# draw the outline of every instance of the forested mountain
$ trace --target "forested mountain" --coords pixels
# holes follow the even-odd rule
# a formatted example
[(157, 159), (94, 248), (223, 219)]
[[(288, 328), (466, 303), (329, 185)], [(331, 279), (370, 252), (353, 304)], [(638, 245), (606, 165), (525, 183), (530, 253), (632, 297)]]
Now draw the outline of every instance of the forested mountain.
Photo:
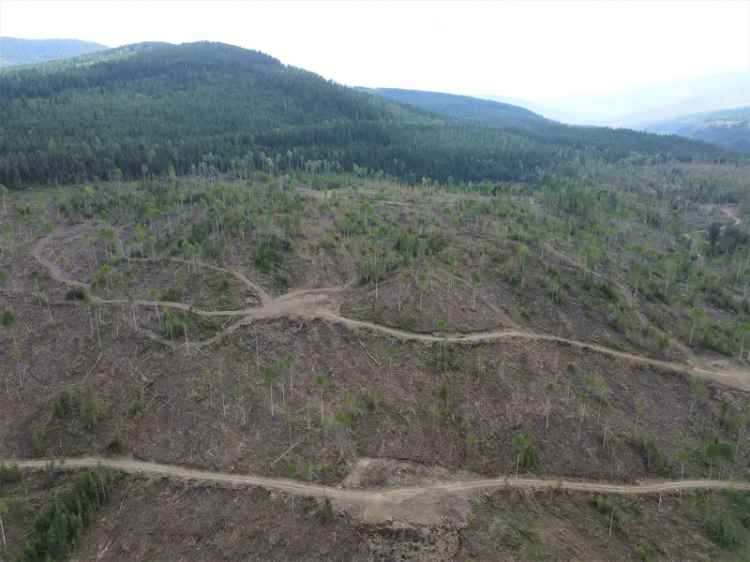
[(524, 108), (509, 104), (465, 96), (434, 92), (387, 88), (376, 88), (369, 91), (379, 96), (401, 103), (416, 106), (443, 115), (459, 119), (469, 120), (488, 125), (505, 127), (510, 126), (518, 126), (537, 125), (547, 122), (543, 117)]
[(58, 62), (0, 72), (0, 183), (14, 188), (34, 184), (81, 182), (86, 179), (136, 178), (172, 174), (297, 170), (320, 171), (379, 171), (414, 182), (426, 176), (439, 180), (479, 181), (485, 179), (534, 181), (549, 172), (572, 174), (590, 159), (614, 162), (635, 157), (658, 161), (715, 159), (725, 157), (723, 150), (686, 139), (599, 128), (570, 127), (544, 122), (538, 127), (480, 126), (471, 121), (449, 118), (338, 85), (304, 70), (286, 66), (268, 55), (218, 43), (167, 44), (155, 43), (130, 46)]
[[(503, 102), (437, 92), (383, 88), (369, 89), (361, 88), (362, 91), (367, 91), (384, 98), (430, 112), (455, 123), (469, 123), (523, 135), (530, 140), (549, 143), (564, 147), (594, 147), (603, 148), (609, 143), (611, 148), (629, 146), (632, 150), (653, 153), (669, 154), (668, 144), (655, 143), (653, 139), (631, 130), (600, 127), (573, 126), (548, 119), (523, 107)], [(712, 142), (712, 138), (702, 138), (697, 136), (693, 139)], [(653, 131), (664, 134), (672, 131)], [(678, 135), (688, 136), (677, 131), (673, 132)], [(678, 143), (677, 139), (669, 139)]]
[(27, 64), (32, 64), (73, 57), (103, 50), (108, 47), (96, 43), (71, 39), (49, 39), (37, 40), (6, 37), (0, 37), (0, 67)]
[(674, 134), (712, 143), (734, 150), (742, 152), (750, 152), (750, 106), (712, 112), (689, 115), (645, 126), (647, 130), (658, 133)]

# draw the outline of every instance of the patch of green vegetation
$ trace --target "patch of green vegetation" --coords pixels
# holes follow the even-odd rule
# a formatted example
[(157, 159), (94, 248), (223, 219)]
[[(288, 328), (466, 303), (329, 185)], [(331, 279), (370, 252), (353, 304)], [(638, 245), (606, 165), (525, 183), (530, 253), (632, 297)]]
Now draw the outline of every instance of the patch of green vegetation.
[(270, 273), (283, 265), (286, 254), (291, 251), (291, 242), (287, 239), (281, 238), (275, 235), (271, 235), (266, 238), (255, 251), (254, 263), (259, 270), (264, 273)]
[(741, 555), (743, 560), (750, 556), (750, 493), (735, 491), (722, 491), (714, 494), (701, 494), (694, 497), (694, 502), (703, 521), (704, 527), (710, 539), (723, 549)]
[(340, 426), (346, 428), (353, 429), (361, 417), (367, 413), (373, 413), (382, 401), (382, 396), (378, 391), (374, 391), (361, 387), (355, 391), (349, 390), (344, 393), (340, 407), (334, 412), (333, 421)]
[(111, 473), (105, 469), (97, 468), (80, 475), (70, 490), (54, 495), (47, 509), (35, 519), (31, 532), (18, 559), (19, 562), (53, 562), (66, 560), (73, 551), (83, 530), (89, 525), (93, 515), (108, 499), (113, 480)]
[(591, 505), (601, 514), (607, 517), (607, 523), (610, 534), (613, 531), (623, 531), (628, 522), (641, 515), (641, 510), (637, 504), (618, 497), (609, 495), (595, 494), (591, 500)]
[(528, 434), (520, 431), (513, 436), (513, 450), (516, 457), (516, 472), (523, 470), (529, 470), (535, 467), (537, 462), (537, 457), (533, 442), (533, 438)]
[(659, 447), (653, 437), (639, 434), (630, 437), (629, 442), (641, 458), (647, 473), (665, 477), (671, 476), (673, 472), (671, 464), (667, 456)]
[(641, 562), (655, 562), (657, 559), (657, 551), (653, 546), (649, 544), (640, 543), (635, 545), (635, 551), (638, 557)]
[(127, 413), (128, 411), (128, 416), (135, 418), (140, 416), (144, 413), (145, 409), (145, 405), (142, 399), (136, 398), (129, 403)]
[(78, 287), (70, 289), (66, 292), (65, 297), (65, 301), (87, 301), (89, 297), (87, 291), (83, 288)]
[(191, 340), (214, 335), (219, 331), (220, 327), (217, 321), (211, 318), (196, 315), (186, 311), (167, 307), (162, 307), (161, 312), (160, 325), (162, 334), (172, 340), (184, 339)]
[(721, 467), (734, 461), (735, 449), (735, 444), (717, 438), (706, 441), (699, 445), (689, 449), (689, 457), (690, 461), (709, 470), (709, 474), (713, 475), (715, 470), (720, 469)]
[(53, 409), (55, 417), (61, 420), (75, 420), (81, 423), (86, 430), (93, 431), (105, 412), (105, 405), (103, 401), (90, 392), (84, 392), (77, 389), (75, 390), (65, 390), (57, 399), (54, 404)]
[(521, 560), (536, 561), (543, 561), (549, 559), (548, 554), (532, 520), (528, 517), (522, 514), (514, 514), (508, 523), (505, 532), (508, 542), (516, 556)]
[(463, 356), (459, 345), (453, 344), (438, 343), (432, 346), (428, 353), (427, 362), (428, 366), (439, 372), (455, 372), (460, 370), (463, 365)]
[(15, 323), (16, 319), (15, 313), (10, 310), (3, 310), (0, 314), (0, 324), (5, 328), (9, 328)]
[(3, 462), (0, 462), (0, 486), (6, 484), (10, 484), (18, 482), (23, 478), (23, 474), (20, 468), (15, 464), (7, 464)]

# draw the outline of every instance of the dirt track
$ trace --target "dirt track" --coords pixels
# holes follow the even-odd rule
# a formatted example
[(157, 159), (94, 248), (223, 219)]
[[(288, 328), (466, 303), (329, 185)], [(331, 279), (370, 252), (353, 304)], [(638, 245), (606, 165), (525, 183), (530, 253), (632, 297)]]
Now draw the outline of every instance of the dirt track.
[[(235, 317), (239, 319), (212, 338), (187, 344), (177, 344), (145, 329), (139, 330), (146, 336), (172, 349), (185, 345), (193, 350), (212, 345), (244, 326), (259, 320), (283, 317), (299, 317), (309, 319), (320, 319), (339, 324), (354, 330), (368, 330), (404, 341), (416, 341), (426, 343), (447, 343), (464, 344), (483, 343), (507, 339), (521, 339), (552, 342), (615, 357), (643, 365), (679, 373), (684, 373), (714, 381), (743, 390), (750, 390), (750, 374), (744, 371), (722, 372), (694, 365), (655, 359), (606, 347), (595, 343), (584, 342), (546, 334), (517, 330), (499, 330), (457, 334), (428, 334), (411, 332), (374, 323), (347, 318), (339, 314), (339, 303), (335, 297), (352, 284), (336, 287), (294, 291), (273, 299), (267, 292), (238, 272), (195, 261), (191, 263), (199, 267), (206, 267), (233, 275), (258, 294), (261, 301), (260, 306), (239, 310), (205, 311), (183, 303), (160, 301), (117, 299), (103, 299), (90, 294), (90, 302), (100, 305), (126, 305), (152, 308), (156, 306), (179, 309), (201, 316), (214, 317)], [(54, 232), (37, 242), (32, 249), (32, 255), (49, 273), (53, 280), (72, 287), (90, 289), (88, 284), (72, 279), (56, 264), (44, 257), (43, 252)], [(168, 260), (188, 263), (176, 257)]]
[[(727, 490), (750, 491), (750, 482), (713, 480), (653, 481), (629, 485), (603, 482), (566, 480), (552, 477), (546, 478), (517, 477), (510, 475), (481, 479), (440, 481), (411, 486), (368, 489), (362, 488), (348, 489), (279, 478), (203, 470), (124, 458), (90, 457), (55, 458), (55, 469), (72, 471), (100, 466), (124, 473), (236, 488), (256, 487), (297, 496), (324, 498), (331, 501), (333, 507), (369, 524), (386, 524), (463, 527), (467, 524), (472, 494), (507, 489), (520, 489), (532, 491), (557, 491), (627, 495), (659, 494), (695, 490)], [(4, 460), (0, 462), (16, 464), (24, 470), (45, 470), (53, 459), (17, 460)]]
[[(579, 481), (550, 478), (530, 478), (507, 475), (494, 478), (440, 482), (422, 486), (399, 487), (375, 489), (345, 489), (285, 479), (193, 469), (180, 466), (142, 461), (125, 458), (93, 457), (55, 458), (55, 469), (74, 470), (103, 466), (123, 473), (170, 477), (175, 479), (226, 484), (236, 486), (255, 486), (270, 490), (276, 490), (291, 494), (312, 497), (323, 497), (357, 503), (384, 501), (399, 503), (427, 494), (447, 494), (489, 491), (507, 488), (541, 490), (557, 490), (628, 495), (638, 495), (675, 492), (685, 490), (733, 490), (750, 491), (750, 482), (702, 479), (666, 481), (652, 481), (635, 484), (621, 484), (592, 481)], [(53, 459), (17, 460), (10, 459), (2, 462), (17, 464), (21, 468), (31, 470), (44, 470)]]
[(721, 213), (733, 221), (733, 223), (736, 227), (742, 223), (742, 219), (740, 217), (740, 211), (736, 205), (722, 205), (718, 207)]

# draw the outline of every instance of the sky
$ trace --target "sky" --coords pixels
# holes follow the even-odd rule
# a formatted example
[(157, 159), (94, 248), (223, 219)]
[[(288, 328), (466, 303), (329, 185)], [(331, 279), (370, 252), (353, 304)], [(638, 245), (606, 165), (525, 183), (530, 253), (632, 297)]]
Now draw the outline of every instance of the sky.
[(640, 86), (736, 71), (750, 71), (750, 1), (599, 1), (413, 2), (227, 2), (130, 0), (126, 2), (102, 0), (76, 1), (0, 0), (0, 35), (27, 38), (76, 38), (114, 46), (143, 41), (185, 42), (203, 40), (220, 41), (267, 52), (285, 63), (307, 69), (345, 85), (396, 87), (536, 100), (582, 95), (598, 95), (630, 90)]

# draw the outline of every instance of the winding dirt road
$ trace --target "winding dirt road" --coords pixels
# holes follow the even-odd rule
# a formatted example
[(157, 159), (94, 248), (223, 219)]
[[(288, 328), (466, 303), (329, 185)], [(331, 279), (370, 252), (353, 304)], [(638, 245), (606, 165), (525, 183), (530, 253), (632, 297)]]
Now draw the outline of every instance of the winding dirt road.
[(506, 329), (458, 334), (429, 334), (412, 332), (366, 321), (352, 319), (339, 315), (339, 303), (335, 297), (350, 287), (351, 283), (337, 287), (303, 290), (295, 291), (273, 298), (261, 287), (249, 280), (241, 273), (197, 261), (190, 262), (177, 258), (159, 258), (168, 261), (174, 261), (212, 269), (233, 275), (258, 294), (261, 305), (239, 310), (223, 310), (213, 311), (203, 310), (184, 303), (164, 301), (117, 299), (104, 299), (90, 294), (90, 285), (71, 278), (56, 264), (45, 257), (44, 253), (54, 233), (50, 233), (33, 246), (32, 255), (49, 273), (51, 278), (65, 285), (87, 290), (90, 302), (100, 305), (126, 305), (152, 308), (156, 306), (181, 310), (205, 317), (239, 318), (210, 339), (181, 344), (171, 341), (143, 328), (139, 329), (144, 335), (174, 350), (180, 347), (187, 347), (192, 350), (203, 348), (214, 344), (243, 327), (259, 320), (287, 317), (295, 317), (313, 320), (319, 319), (338, 324), (352, 330), (366, 330), (402, 340), (429, 343), (477, 344), (509, 339), (552, 342), (602, 354), (639, 364), (673, 372), (692, 375), (744, 390), (750, 390), (750, 373), (739, 371), (725, 372), (690, 364), (655, 359), (610, 348), (602, 345), (546, 334), (527, 331)]
[(57, 470), (78, 470), (103, 466), (123, 473), (166, 477), (179, 480), (217, 483), (235, 486), (251, 486), (307, 497), (322, 497), (355, 503), (366, 503), (376, 501), (405, 502), (426, 494), (455, 494), (508, 489), (554, 490), (625, 495), (641, 495), (693, 490), (727, 490), (750, 491), (750, 482), (700, 479), (665, 481), (651, 481), (635, 484), (626, 484), (553, 478), (530, 478), (505, 475), (494, 478), (440, 482), (419, 486), (367, 489), (346, 489), (286, 479), (243, 474), (210, 471), (124, 458), (94, 457), (72, 457), (55, 459), (12, 460), (1, 461), (28, 470), (44, 470), (53, 461)]

